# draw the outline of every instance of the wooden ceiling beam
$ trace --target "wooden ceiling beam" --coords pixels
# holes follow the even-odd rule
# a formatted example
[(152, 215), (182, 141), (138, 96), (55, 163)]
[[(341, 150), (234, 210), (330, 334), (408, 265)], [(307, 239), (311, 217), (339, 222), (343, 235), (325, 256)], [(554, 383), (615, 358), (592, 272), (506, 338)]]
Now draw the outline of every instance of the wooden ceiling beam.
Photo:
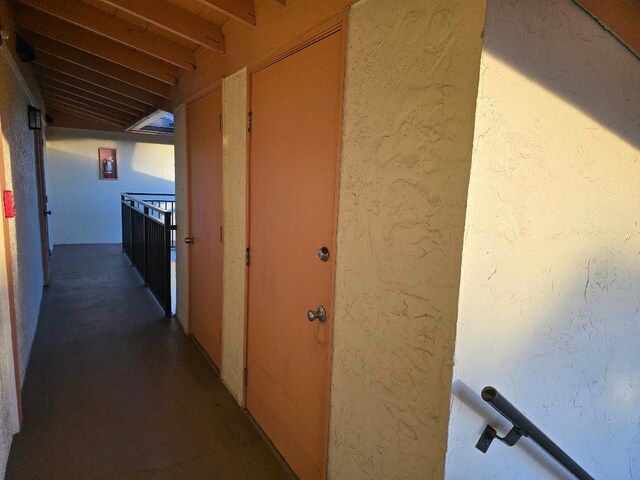
[(37, 52), (35, 64), (55, 70), (104, 88), (141, 102), (151, 106), (156, 106), (159, 102), (159, 97), (153, 94), (110, 77), (106, 74), (102, 74), (43, 52)]
[(99, 104), (107, 108), (113, 109), (129, 115), (137, 116), (144, 115), (144, 113), (126, 106), (113, 102), (98, 96), (94, 96), (94, 98), (90, 98), (88, 93), (80, 91), (74, 91), (70, 88), (59, 88), (50, 85), (44, 82), (38, 84), (41, 92), (43, 92), (65, 97), (74, 100), (82, 102), (83, 101), (89, 101), (95, 104)]
[(102, 115), (126, 122), (124, 123), (133, 122), (136, 118), (136, 116), (130, 115), (120, 111), (110, 109), (101, 105), (92, 103), (87, 101), (80, 101), (69, 98), (67, 96), (55, 94), (47, 92), (43, 92), (43, 98), (45, 101), (50, 100), (59, 101), (78, 108), (85, 108)]
[(199, 2), (243, 23), (250, 26), (256, 26), (256, 21), (254, 5), (253, 0), (199, 0)]
[(96, 33), (110, 40), (142, 52), (186, 70), (193, 70), (195, 62), (194, 55), (192, 50), (126, 21), (109, 14), (80, 1), (73, 2), (57, 0), (21, 0), (22, 3), (65, 21)]
[(168, 2), (161, 0), (99, 0), (104, 3), (117, 8), (176, 35), (209, 49), (224, 53), (224, 38), (221, 28)]
[(48, 95), (49, 96), (42, 96), (45, 103), (57, 102), (79, 110), (83, 110), (102, 118), (108, 118), (126, 125), (131, 125), (138, 119), (135, 117), (125, 117), (102, 110), (95, 110), (89, 106), (60, 97)]
[(32, 8), (19, 4), (15, 11), (15, 20), (18, 25), (25, 29), (59, 41), (79, 49), (151, 77), (173, 86), (176, 82), (178, 74), (177, 68), (133, 49), (107, 39), (99, 35), (63, 21)]
[(164, 98), (170, 99), (171, 86), (135, 71), (62, 43), (39, 34), (21, 29), (21, 36), (34, 47), (39, 52), (45, 52), (49, 54), (108, 76)]
[(45, 100), (45, 104), (57, 109), (74, 113), (80, 114), (90, 119), (95, 119), (125, 127), (129, 125), (128, 122), (110, 117), (106, 115), (90, 111), (89, 109), (76, 107), (64, 102), (49, 98)]
[(148, 114), (150, 109), (145, 105), (146, 109), (124, 104), (108, 98), (77, 88), (55, 80), (38, 75), (36, 75), (36, 79), (41, 90), (51, 90), (55, 92), (62, 92), (75, 97), (82, 98), (114, 108), (130, 114), (139, 116)]
[(150, 106), (138, 101), (130, 99), (130, 98), (100, 87), (85, 81), (63, 73), (37, 65), (33, 65), (37, 78), (41, 77), (61, 83), (73, 88), (109, 99), (125, 105), (129, 105), (141, 111), (148, 112), (153, 109)]
[(91, 130), (108, 131), (120, 131), (125, 130), (121, 124), (106, 122), (102, 120), (95, 118), (86, 117), (80, 114), (67, 112), (48, 106), (47, 105), (46, 111), (53, 119), (49, 124), (51, 127), (57, 127), (59, 123), (61, 127), (76, 128), (83, 128)]
[(124, 131), (127, 126), (124, 124), (114, 121), (105, 119), (97, 118), (89, 113), (87, 113), (73, 109), (60, 105), (47, 105), (47, 112), (55, 118), (56, 118), (57, 114), (61, 114), (70, 115), (79, 119), (80, 120), (89, 120), (92, 124), (96, 122), (110, 126), (112, 129), (120, 131), (120, 130)]

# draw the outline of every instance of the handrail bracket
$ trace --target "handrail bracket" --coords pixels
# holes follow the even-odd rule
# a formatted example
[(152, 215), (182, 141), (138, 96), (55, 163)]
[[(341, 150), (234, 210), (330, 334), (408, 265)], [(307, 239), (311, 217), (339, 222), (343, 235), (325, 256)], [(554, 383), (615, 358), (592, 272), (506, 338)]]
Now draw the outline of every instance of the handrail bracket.
[(482, 399), (488, 403), (499, 413), (512, 424), (512, 428), (505, 437), (500, 437), (492, 426), (487, 425), (476, 445), (476, 449), (486, 453), (493, 440), (497, 439), (509, 446), (514, 446), (522, 436), (528, 437), (537, 444), (579, 480), (595, 480), (590, 475), (524, 415), (505, 398), (494, 387), (486, 386), (481, 393)]
[(514, 426), (504, 437), (500, 437), (497, 432), (496, 429), (489, 425), (487, 425), (476, 445), (477, 449), (484, 453), (486, 453), (493, 440), (496, 438), (508, 446), (514, 446), (522, 436), (526, 436), (518, 427)]

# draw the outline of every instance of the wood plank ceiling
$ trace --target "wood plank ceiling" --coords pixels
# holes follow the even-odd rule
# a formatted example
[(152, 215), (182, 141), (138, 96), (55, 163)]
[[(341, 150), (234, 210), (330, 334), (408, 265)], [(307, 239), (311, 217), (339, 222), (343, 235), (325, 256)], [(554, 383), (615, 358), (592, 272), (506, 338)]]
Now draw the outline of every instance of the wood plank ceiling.
[[(245, 28), (253, 28), (256, 24), (254, 0), (18, 0), (15, 4), (15, 16), (20, 35), (35, 48), (34, 71), (49, 113), (55, 117), (55, 111), (81, 119), (88, 118), (123, 129), (159, 108), (166, 107), (180, 70), (192, 70), (196, 68), (195, 55), (198, 49), (208, 49), (222, 55), (225, 50), (222, 26), (227, 22), (238, 22)], [(271, 0), (284, 6), (286, 0)]]

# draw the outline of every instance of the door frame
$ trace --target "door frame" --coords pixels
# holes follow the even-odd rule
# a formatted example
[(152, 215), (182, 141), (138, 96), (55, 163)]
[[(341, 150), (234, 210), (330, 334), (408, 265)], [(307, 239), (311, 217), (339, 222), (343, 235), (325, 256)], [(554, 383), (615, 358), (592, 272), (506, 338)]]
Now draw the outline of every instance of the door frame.
[[(205, 87), (189, 97), (184, 103), (185, 119), (186, 153), (186, 198), (187, 226), (188, 230), (182, 240), (192, 235), (192, 224), (193, 220), (192, 209), (192, 185), (191, 178), (192, 168), (191, 155), (192, 151), (191, 144), (189, 140), (189, 106), (202, 100), (211, 95), (220, 91), (222, 95), (222, 79), (220, 79)], [(186, 332), (204, 354), (208, 362), (213, 368), (215, 373), (220, 376), (222, 365), (218, 366), (210, 358), (193, 334), (192, 323), (192, 287), (193, 283), (192, 278), (192, 253), (191, 248), (187, 248), (187, 269), (188, 273), (187, 304), (188, 309), (187, 332)], [(222, 266), (223, 270), (222, 274), (224, 278), (224, 260)], [(224, 258), (224, 243), (223, 245), (223, 260)], [(224, 301), (224, 292), (222, 296), (222, 301)], [(222, 338), (221, 340), (221, 350), (222, 348)], [(222, 321), (221, 328), (224, 326)], [(176, 241), (179, 241), (177, 236)], [(222, 358), (220, 362), (222, 364)]]
[(46, 286), (50, 283), (51, 268), (50, 264), (51, 258), (51, 249), (49, 233), (48, 213), (48, 199), (46, 191), (46, 171), (44, 161), (44, 154), (45, 142), (42, 134), (42, 130), (34, 130), (34, 145), (38, 204), (41, 244), (43, 276), (43, 285)]
[[(252, 100), (251, 95), (252, 89), (253, 75), (258, 72), (320, 41), (337, 32), (341, 32), (341, 48), (340, 57), (341, 80), (339, 88), (339, 96), (342, 100), (338, 112), (338, 116), (336, 124), (337, 132), (335, 185), (334, 192), (334, 205), (332, 241), (329, 247), (334, 254), (336, 259), (332, 266), (330, 274), (332, 279), (330, 294), (333, 300), (333, 311), (329, 312), (335, 322), (335, 281), (337, 265), (337, 242), (339, 207), (341, 157), (342, 153), (342, 141), (344, 106), (344, 95), (347, 37), (348, 9), (345, 10), (325, 21), (271, 54), (249, 65), (247, 69), (247, 88), (246, 119), (251, 111)], [(333, 344), (333, 330), (336, 324), (332, 322), (332, 328), (329, 332), (328, 338), (329, 346), (327, 355), (326, 390), (327, 394), (326, 411), (326, 421), (324, 427), (324, 436), (323, 455), (321, 468), (322, 478), (327, 478), (331, 395)], [(246, 229), (245, 248), (250, 247), (251, 173), (251, 135), (247, 128), (246, 139), (246, 216), (245, 221)], [(249, 268), (248, 264), (245, 268), (245, 293), (243, 359), (243, 371), (246, 371), (248, 360), (248, 350), (249, 292), (250, 288), (249, 273)], [(242, 408), (253, 418), (247, 408), (247, 393), (248, 383), (245, 376), (243, 383)], [(260, 427), (255, 419), (254, 424)]]

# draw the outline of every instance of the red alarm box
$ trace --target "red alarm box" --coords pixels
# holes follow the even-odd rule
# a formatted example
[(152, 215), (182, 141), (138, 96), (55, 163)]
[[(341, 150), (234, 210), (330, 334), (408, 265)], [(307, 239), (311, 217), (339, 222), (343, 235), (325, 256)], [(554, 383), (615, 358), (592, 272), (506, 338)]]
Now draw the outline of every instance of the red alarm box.
[(4, 208), (5, 218), (15, 218), (16, 214), (13, 191), (5, 190), (3, 193), (3, 202)]

